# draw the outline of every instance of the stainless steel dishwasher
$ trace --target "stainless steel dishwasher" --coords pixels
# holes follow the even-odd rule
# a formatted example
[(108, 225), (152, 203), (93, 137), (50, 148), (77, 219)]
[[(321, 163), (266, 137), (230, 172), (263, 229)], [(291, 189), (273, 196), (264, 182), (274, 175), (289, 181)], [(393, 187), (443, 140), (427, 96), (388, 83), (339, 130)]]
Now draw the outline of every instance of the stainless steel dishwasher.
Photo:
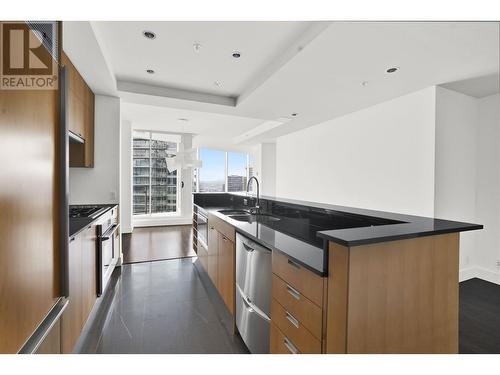
[(236, 236), (236, 326), (244, 342), (252, 353), (269, 353), (270, 319), (272, 275), (271, 261), (272, 259), (270, 250), (237, 233)]

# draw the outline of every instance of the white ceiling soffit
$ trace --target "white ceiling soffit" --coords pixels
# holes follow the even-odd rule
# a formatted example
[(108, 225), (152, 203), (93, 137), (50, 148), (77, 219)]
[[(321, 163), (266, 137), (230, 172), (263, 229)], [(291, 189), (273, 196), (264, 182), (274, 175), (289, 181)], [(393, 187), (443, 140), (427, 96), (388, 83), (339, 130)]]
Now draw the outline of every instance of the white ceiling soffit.
[(231, 140), (238, 135), (256, 127), (263, 121), (259, 119), (253, 119), (221, 114), (155, 106), (132, 103), (122, 102), (121, 107), (121, 115), (123, 120), (130, 121), (135, 129), (161, 130), (170, 132), (209, 136), (223, 138)]
[[(108, 48), (120, 91), (129, 92), (216, 104), (235, 107), (236, 103), (240, 102), (284, 64), (298, 53), (319, 33), (329, 25), (325, 22), (96, 22), (95, 26), (98, 34)], [(151, 30), (157, 35), (154, 40), (145, 39), (142, 32)], [(237, 59), (231, 55), (235, 52), (241, 53), (241, 58)], [(154, 74), (147, 74), (148, 69), (154, 70)], [(193, 48), (195, 44), (199, 45), (198, 49)]]
[(115, 76), (110, 66), (106, 53), (106, 48), (95, 33), (91, 22), (83, 21), (63, 21), (63, 49), (89, 86), (95, 94), (99, 94), (113, 96), (117, 96), (116, 81)]
[(474, 78), (442, 84), (441, 86), (445, 88), (478, 98), (489, 96), (500, 92), (500, 73), (495, 73), (495, 74)]

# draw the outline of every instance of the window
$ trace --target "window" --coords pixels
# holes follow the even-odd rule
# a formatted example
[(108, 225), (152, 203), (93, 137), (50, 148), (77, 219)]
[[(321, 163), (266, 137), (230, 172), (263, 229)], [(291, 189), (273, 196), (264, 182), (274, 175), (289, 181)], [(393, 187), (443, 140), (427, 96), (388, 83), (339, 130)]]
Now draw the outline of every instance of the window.
[(227, 155), (227, 192), (240, 192), (246, 190), (247, 180), (247, 176), (248, 158), (247, 154), (240, 153), (228, 152)]
[(226, 153), (222, 151), (207, 149), (199, 149), (199, 156), (202, 161), (202, 167), (198, 170), (199, 186), (199, 192), (224, 192), (226, 184), (225, 179), (226, 174), (225, 171), (225, 161)]
[(178, 144), (180, 140), (175, 136), (163, 133), (144, 131), (133, 131), (133, 215), (144, 215), (174, 213), (178, 211), (179, 201), (178, 196), (180, 179), (177, 175), (177, 171), (170, 172), (167, 170), (165, 158), (174, 156), (178, 149)]
[(252, 174), (252, 168), (249, 167), (249, 156), (245, 153), (228, 152), (217, 150), (202, 148), (198, 150), (199, 154), (199, 158), (202, 162), (202, 167), (194, 171), (193, 186), (193, 191), (206, 192), (236, 192), (245, 191), (248, 179)]

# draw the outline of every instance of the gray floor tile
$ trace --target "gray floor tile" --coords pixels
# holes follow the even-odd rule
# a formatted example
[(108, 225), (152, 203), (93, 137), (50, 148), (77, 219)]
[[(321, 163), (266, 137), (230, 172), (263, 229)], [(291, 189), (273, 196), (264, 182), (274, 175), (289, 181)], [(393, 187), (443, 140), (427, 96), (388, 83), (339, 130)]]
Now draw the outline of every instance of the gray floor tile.
[(213, 297), (214, 293), (203, 284), (193, 264), (193, 258), (132, 264), (122, 266), (118, 275), (113, 275), (114, 280), (113, 295), (106, 297), (106, 306), (99, 306), (103, 313), (96, 312), (96, 323), (85, 328), (87, 337), (83, 337), (82, 351), (89, 353), (180, 353), (192, 354), (213, 353), (243, 353), (247, 351), (239, 336), (232, 334), (231, 325), (226, 315), (219, 313), (225, 309), (220, 299)]

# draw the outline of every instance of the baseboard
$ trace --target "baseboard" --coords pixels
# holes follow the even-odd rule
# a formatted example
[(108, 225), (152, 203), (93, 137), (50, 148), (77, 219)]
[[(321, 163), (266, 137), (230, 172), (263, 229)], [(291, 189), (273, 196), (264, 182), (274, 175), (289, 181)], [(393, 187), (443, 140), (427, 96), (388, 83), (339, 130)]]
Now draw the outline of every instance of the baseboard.
[(132, 233), (133, 231), (133, 227), (123, 227), (122, 225), (121, 230), (122, 235), (124, 233)]
[(500, 273), (482, 267), (477, 266), (471, 267), (461, 270), (459, 274), (459, 281), (461, 282), (473, 278), (478, 278), (490, 282), (500, 285)]
[(476, 267), (467, 267), (469, 268), (461, 269), (460, 268), (459, 275), (459, 282), (465, 281), (473, 278), (477, 277), (477, 272)]

